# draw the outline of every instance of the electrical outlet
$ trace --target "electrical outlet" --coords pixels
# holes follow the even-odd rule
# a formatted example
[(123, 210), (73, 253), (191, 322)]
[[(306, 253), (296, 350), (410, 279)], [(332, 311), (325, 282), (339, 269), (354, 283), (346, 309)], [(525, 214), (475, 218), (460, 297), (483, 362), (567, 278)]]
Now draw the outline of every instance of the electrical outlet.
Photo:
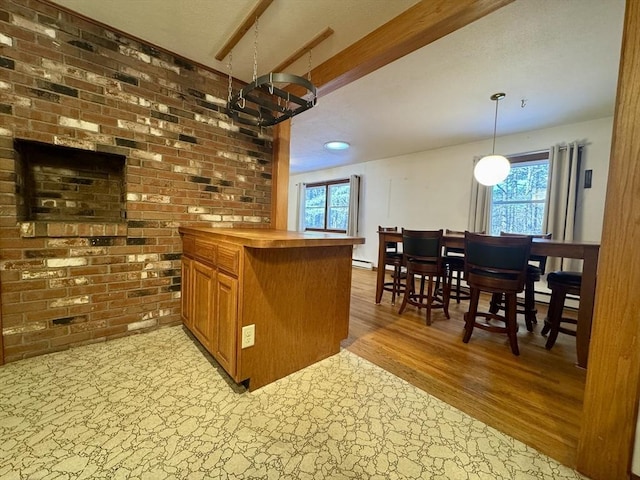
[(242, 327), (242, 341), (241, 348), (245, 348), (253, 346), (255, 343), (255, 324)]

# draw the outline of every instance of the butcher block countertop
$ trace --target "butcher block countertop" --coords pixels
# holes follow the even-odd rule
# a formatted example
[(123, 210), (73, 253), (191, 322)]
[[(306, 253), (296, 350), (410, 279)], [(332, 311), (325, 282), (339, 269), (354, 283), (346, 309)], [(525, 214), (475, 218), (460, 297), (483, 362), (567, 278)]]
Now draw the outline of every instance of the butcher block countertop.
[(179, 227), (179, 233), (201, 236), (205, 235), (211, 237), (218, 241), (223, 241), (253, 248), (285, 248), (319, 246), (333, 246), (363, 244), (366, 240), (361, 237), (354, 237), (338, 233), (316, 232), (302, 232), (268, 229), (241, 229), (186, 227)]

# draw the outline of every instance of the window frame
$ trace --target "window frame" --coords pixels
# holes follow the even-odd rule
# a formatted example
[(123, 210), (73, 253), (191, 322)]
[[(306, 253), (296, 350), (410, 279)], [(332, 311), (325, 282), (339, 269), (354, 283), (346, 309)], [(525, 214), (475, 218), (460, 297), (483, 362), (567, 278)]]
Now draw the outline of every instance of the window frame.
[[(550, 150), (542, 150), (544, 151), (539, 151), (515, 155), (507, 156), (511, 164), (514, 165), (528, 163), (534, 164), (540, 162), (546, 161), (549, 168), (550, 169), (550, 163), (551, 154)], [(493, 199), (493, 190), (497, 185), (491, 186), (490, 193), (489, 192), (490, 197), (489, 212), (487, 225), (489, 233), (494, 234), (491, 229), (494, 204)], [(549, 186), (548, 181), (545, 193), (545, 198), (543, 201), (529, 202), (517, 202), (520, 203), (544, 203), (545, 214), (543, 212), (543, 218), (546, 213), (546, 209), (548, 204)], [(551, 174), (550, 170), (548, 172), (549, 177)], [(514, 234), (519, 232), (510, 232)], [(541, 230), (543, 229), (544, 225), (542, 225)]]
[[(305, 226), (305, 231), (325, 232), (334, 233), (346, 233), (348, 229), (348, 225), (346, 225), (345, 229), (334, 229), (326, 228), (329, 217), (329, 205), (327, 200), (329, 199), (329, 186), (336, 185), (346, 185), (350, 188), (350, 178), (342, 179), (309, 183), (305, 184), (305, 196), (306, 194), (306, 189), (309, 188), (325, 187), (324, 218), (324, 228), (316, 228)], [(305, 211), (302, 215), (306, 215), (306, 203), (305, 206)]]

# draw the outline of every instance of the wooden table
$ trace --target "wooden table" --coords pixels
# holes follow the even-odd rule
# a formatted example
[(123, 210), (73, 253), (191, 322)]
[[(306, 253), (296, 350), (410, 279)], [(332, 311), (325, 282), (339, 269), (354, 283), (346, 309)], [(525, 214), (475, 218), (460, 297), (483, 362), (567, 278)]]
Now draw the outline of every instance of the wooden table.
[[(576, 345), (578, 365), (583, 368), (587, 367), (595, 293), (597, 267), (600, 244), (593, 242), (574, 242), (534, 238), (532, 242), (531, 253), (546, 256), (582, 259), (583, 263), (582, 279), (576, 339)], [(386, 242), (402, 242), (402, 232), (379, 232), (379, 248), (376, 289), (376, 304), (380, 303), (383, 291), (385, 270), (384, 265), (384, 246)], [(464, 248), (464, 236), (458, 235), (445, 235), (443, 239), (445, 247), (453, 247)]]

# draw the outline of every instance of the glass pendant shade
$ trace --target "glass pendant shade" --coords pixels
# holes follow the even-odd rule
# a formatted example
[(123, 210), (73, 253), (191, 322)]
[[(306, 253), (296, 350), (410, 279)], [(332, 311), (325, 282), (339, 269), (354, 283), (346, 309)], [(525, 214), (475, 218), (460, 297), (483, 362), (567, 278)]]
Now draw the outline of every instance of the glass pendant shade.
[(489, 98), (496, 102), (494, 122), (492, 154), (484, 157), (479, 160), (474, 169), (474, 178), (481, 184), (487, 186), (492, 186), (497, 184), (506, 179), (510, 171), (510, 161), (504, 156), (495, 154), (495, 147), (499, 101), (505, 97), (505, 93), (495, 93)]
[(510, 171), (510, 162), (506, 157), (499, 155), (488, 155), (479, 160), (474, 169), (474, 176), (479, 183), (486, 186), (493, 186), (503, 181), (508, 175)]

